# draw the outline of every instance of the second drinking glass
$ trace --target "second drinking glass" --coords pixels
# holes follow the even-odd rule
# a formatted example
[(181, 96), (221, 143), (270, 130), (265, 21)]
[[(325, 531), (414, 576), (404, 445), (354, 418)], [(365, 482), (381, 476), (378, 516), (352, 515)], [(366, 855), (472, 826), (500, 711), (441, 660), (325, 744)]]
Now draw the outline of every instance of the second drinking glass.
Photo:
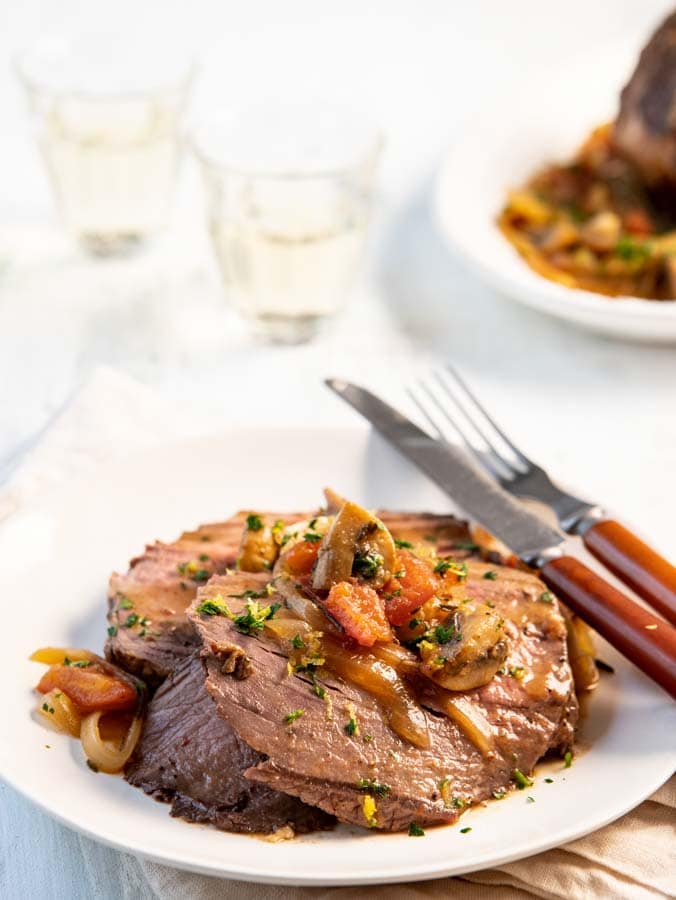
[(260, 107), (244, 114), (225, 116), (197, 129), (193, 146), (202, 165), (206, 188), (208, 224), (229, 302), (252, 323), (258, 333), (275, 342), (298, 343), (313, 337), (321, 321), (338, 310), (352, 287), (363, 256), (381, 140), (377, 131), (357, 116), (331, 106)]

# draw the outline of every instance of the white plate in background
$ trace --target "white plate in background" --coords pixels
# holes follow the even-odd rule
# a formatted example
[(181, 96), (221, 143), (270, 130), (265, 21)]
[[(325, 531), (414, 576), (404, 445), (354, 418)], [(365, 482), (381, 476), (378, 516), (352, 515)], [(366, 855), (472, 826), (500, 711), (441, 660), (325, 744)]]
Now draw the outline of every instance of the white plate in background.
[[(0, 775), (12, 786), (64, 824), (110, 846), (177, 867), (237, 879), (298, 885), (373, 883), (416, 880), (468, 872), (526, 856), (577, 838), (615, 819), (650, 795), (674, 770), (675, 705), (658, 688), (604, 644), (600, 654), (617, 669), (614, 676), (604, 678), (590, 701), (580, 736), (581, 752), (569, 770), (559, 760), (539, 767), (533, 788), (467, 813), (457, 825), (428, 829), (424, 838), (377, 834), (352, 827), (275, 844), (170, 818), (168, 805), (157, 803), (119, 778), (90, 772), (78, 742), (48, 730), (31, 714), (37, 699), (32, 689), (45, 668), (28, 660), (29, 653), (41, 645), (84, 646), (100, 652), (105, 638), (106, 584), (111, 569), (125, 570), (129, 558), (154, 539), (173, 540), (183, 529), (227, 517), (238, 508), (308, 509), (321, 501), (321, 489), (327, 484), (365, 504), (416, 510), (449, 511), (451, 504), (433, 485), (366, 430), (252, 429), (160, 449), (105, 467), (82, 482), (61, 488), (40, 504), (14, 515), (0, 527), (0, 594), (6, 639), (0, 659), (0, 682), (4, 685)], [(473, 831), (461, 835), (460, 828), (469, 825)]]
[(484, 110), (447, 153), (439, 176), (436, 199), (437, 213), (443, 235), (450, 246), (482, 280), (506, 297), (586, 329), (614, 337), (640, 341), (676, 342), (676, 301), (649, 301), (632, 297), (611, 298), (552, 282), (533, 271), (497, 228), (496, 219), (505, 202), (508, 190), (524, 183), (530, 175), (549, 162), (569, 160), (594, 127), (615, 117), (619, 94), (635, 63), (634, 48), (618, 45), (595, 55), (594, 59), (575, 60), (541, 73), (505, 92), (499, 107)]

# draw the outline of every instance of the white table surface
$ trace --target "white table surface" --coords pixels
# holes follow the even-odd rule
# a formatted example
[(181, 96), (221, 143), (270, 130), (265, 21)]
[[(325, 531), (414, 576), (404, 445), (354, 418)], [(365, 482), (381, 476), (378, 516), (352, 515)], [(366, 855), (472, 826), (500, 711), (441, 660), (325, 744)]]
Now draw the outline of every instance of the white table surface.
[[(454, 360), (523, 448), (571, 485), (620, 512), (668, 554), (676, 555), (673, 511), (676, 501), (676, 349), (603, 340), (511, 303), (474, 281), (444, 249), (429, 207), (435, 169), (444, 150), (467, 120), (509, 93), (511, 81), (567, 62), (603, 43), (630, 33), (638, 48), (652, 26), (672, 4), (666, 0), (545, 3), (526, 0), (463, 3), (390, 0), (315, 2), (260, 0), (137, 4), (127, 0), (113, 4), (5, 0), (0, 11), (0, 399), (0, 461), (41, 426), (98, 364), (108, 364), (154, 386), (177, 406), (212, 416), (215, 431), (236, 423), (289, 421), (332, 424), (352, 421), (352, 415), (321, 386), (322, 376), (345, 375), (402, 398), (401, 382), (436, 360)], [(201, 191), (193, 164), (186, 164), (172, 227), (145, 252), (127, 261), (90, 261), (59, 229), (22, 97), (9, 69), (10, 55), (42, 29), (81, 29), (108, 16), (122, 30), (143, 19), (194, 44), (204, 62), (195, 107), (239, 103), (273, 92), (294, 95), (311, 83), (315, 94), (359, 104), (385, 127), (387, 146), (368, 270), (347, 311), (315, 342), (301, 348), (269, 348), (256, 343), (224, 304), (202, 221)], [(7, 853), (0, 878), (12, 875), (13, 897), (33, 897), (30, 868), (15, 873)], [(67, 896), (68, 875), (54, 874), (54, 896)]]

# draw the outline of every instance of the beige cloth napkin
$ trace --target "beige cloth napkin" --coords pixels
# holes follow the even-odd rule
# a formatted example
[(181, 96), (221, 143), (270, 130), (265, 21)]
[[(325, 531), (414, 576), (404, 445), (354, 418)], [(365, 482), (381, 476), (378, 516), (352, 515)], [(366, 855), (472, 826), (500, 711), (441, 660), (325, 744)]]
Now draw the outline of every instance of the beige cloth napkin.
[[(243, 883), (187, 873), (112, 850), (73, 833), (47, 818), (7, 787), (0, 785), (0, 842), (3, 858), (0, 874), (0, 897), (100, 898), (182, 900), (238, 900), (242, 898), (356, 900), (363, 897), (402, 900), (449, 897), (465, 900), (515, 900), (531, 896), (546, 898), (619, 898), (629, 900), (676, 896), (676, 776), (648, 800), (616, 822), (584, 838), (530, 858), (457, 878), (394, 886), (338, 888), (287, 888)], [(103, 368), (93, 378), (55, 422), (0, 495), (0, 520), (57, 482), (113, 458), (181, 436), (185, 437), (209, 430), (209, 423), (177, 421), (173, 409), (151, 390), (124, 376)]]

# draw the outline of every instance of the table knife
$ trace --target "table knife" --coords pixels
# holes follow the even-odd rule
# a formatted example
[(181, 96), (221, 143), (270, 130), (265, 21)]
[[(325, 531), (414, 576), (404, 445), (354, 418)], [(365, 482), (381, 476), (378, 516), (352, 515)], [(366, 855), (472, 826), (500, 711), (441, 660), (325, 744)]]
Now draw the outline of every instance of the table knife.
[(578, 560), (563, 552), (565, 534), (533, 514), (480, 470), (459, 447), (433, 438), (402, 414), (367, 390), (345, 381), (331, 378), (325, 382), (331, 389), (369, 421), (374, 428), (404, 456), (421, 470), (464, 510), (505, 543), (525, 564), (538, 570), (542, 579), (565, 603), (629, 660), (676, 698), (676, 628), (632, 600)]

